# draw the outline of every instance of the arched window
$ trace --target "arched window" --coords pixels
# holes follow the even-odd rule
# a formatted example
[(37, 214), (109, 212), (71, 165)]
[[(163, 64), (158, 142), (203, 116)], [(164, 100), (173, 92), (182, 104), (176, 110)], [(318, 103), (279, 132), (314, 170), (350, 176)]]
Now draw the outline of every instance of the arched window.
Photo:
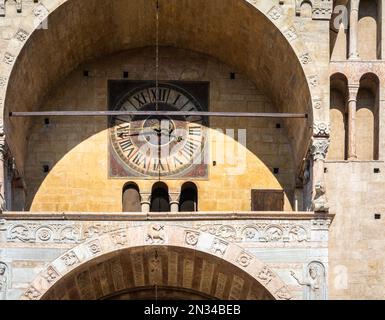
[(312, 6), (310, 2), (305, 0), (305, 1), (302, 2), (300, 9), (300, 16), (303, 18), (312, 18)]
[(361, 0), (359, 10), (358, 38), (358, 48), (359, 54), (361, 59), (366, 60), (376, 60), (381, 54), (381, 48), (380, 33), (379, 29), (380, 23), (379, 24), (380, 19), (377, 0)]
[(379, 82), (379, 78), (375, 75), (370, 73), (363, 76), (360, 81), (360, 87), (357, 98), (356, 129), (356, 142), (357, 156), (358, 160), (378, 160), (379, 156)]
[(151, 200), (151, 206), (150, 211), (153, 212), (170, 212), (170, 204), (169, 193), (168, 188), (166, 184), (162, 182), (155, 183), (152, 189)]
[(128, 183), (123, 187), (122, 204), (122, 211), (125, 212), (141, 212), (141, 198), (139, 188), (135, 183)]
[(181, 189), (181, 192), (179, 204), (179, 211), (184, 212), (193, 212), (198, 211), (198, 193), (197, 188), (195, 184), (190, 182), (184, 183)]
[(347, 159), (347, 131), (347, 110), (346, 106), (348, 81), (345, 75), (337, 73), (331, 77), (330, 108), (331, 137), (331, 143), (329, 149), (328, 156), (328, 160), (342, 160)]

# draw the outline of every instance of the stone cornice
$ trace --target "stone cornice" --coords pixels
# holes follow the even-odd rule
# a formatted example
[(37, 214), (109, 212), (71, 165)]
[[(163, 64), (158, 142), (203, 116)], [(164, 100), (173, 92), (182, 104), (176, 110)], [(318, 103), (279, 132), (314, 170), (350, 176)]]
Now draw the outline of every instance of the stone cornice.
[(312, 212), (232, 212), (189, 212), (167, 213), (104, 213), (70, 212), (5, 212), (0, 215), (0, 219), (9, 220), (38, 220), (81, 221), (182, 221), (213, 220), (294, 220), (334, 219), (334, 214), (316, 214)]

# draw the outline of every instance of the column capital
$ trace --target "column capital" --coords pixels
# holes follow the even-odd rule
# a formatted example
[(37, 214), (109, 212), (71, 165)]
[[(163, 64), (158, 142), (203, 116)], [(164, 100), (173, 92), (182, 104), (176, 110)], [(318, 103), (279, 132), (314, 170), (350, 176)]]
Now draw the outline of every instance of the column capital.
[(325, 161), (329, 146), (330, 146), (330, 139), (328, 138), (312, 138), (312, 143), (310, 149), (310, 153), (314, 161)]
[(348, 102), (355, 101), (356, 103), (358, 94), (360, 88), (360, 84), (349, 84), (348, 87)]
[(141, 202), (142, 206), (144, 204), (151, 204), (151, 193), (146, 193), (148, 192), (144, 193), (142, 191), (140, 194), (141, 198)]
[(359, 10), (360, 0), (351, 0), (350, 3), (350, 11), (356, 11), (358, 12)]
[(180, 192), (170, 192), (169, 195), (170, 200), (170, 204), (179, 204), (180, 198)]

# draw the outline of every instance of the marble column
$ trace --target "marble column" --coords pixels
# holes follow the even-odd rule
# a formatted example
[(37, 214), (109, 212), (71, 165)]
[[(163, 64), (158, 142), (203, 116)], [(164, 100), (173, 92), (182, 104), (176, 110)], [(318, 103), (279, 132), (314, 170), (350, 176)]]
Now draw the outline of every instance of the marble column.
[(330, 144), (330, 139), (327, 137), (313, 137), (312, 142), (310, 153), (312, 157), (312, 176), (313, 185), (312, 206), (312, 210), (317, 213), (318, 212), (327, 213), (329, 210), (329, 206), (328, 201), (326, 195), (326, 188), (324, 174), (324, 164), (326, 157), (327, 152)]
[(170, 198), (170, 211), (173, 213), (179, 212), (179, 205), (180, 193), (171, 193), (169, 194)]
[(356, 146), (356, 124), (357, 102), (357, 97), (359, 89), (359, 85), (349, 85), (348, 89), (349, 93), (348, 104), (348, 137), (347, 156), (348, 160), (352, 160), (357, 159)]
[(0, 212), (4, 211), (6, 209), (5, 196), (5, 186), (6, 182), (5, 180), (6, 176), (5, 172), (6, 166), (5, 161), (7, 161), (7, 147), (5, 139), (5, 134), (1, 127), (0, 130)]
[(151, 193), (141, 193), (141, 205), (142, 213), (149, 213), (151, 208)]
[(358, 28), (359, 10), (359, 6), (360, 0), (351, 0), (350, 3), (350, 9), (349, 26), (350, 24), (349, 31), (349, 59), (352, 60), (358, 60), (359, 58), (358, 45)]

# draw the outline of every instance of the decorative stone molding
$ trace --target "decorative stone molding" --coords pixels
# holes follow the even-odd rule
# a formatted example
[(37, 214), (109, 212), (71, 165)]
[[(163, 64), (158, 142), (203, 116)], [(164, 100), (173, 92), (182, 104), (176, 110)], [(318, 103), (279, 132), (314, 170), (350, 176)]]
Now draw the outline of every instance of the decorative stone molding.
[[(132, 228), (127, 235), (127, 240), (124, 246), (117, 249), (109, 233), (79, 245), (69, 250), (55, 260), (32, 281), (29, 286), (21, 297), (21, 299), (34, 300), (42, 298), (48, 293), (51, 288), (78, 266), (84, 266), (94, 259), (109, 255), (125, 249), (129, 250), (134, 248), (155, 245), (147, 242), (142, 236), (146, 233), (146, 226)], [(223, 239), (218, 238), (206, 233), (202, 232), (193, 236), (198, 236), (197, 243), (194, 250), (213, 256), (214, 254), (212, 250), (216, 243), (220, 243), (227, 244), (226, 248), (216, 251), (216, 256), (232, 266), (242, 269), (245, 273), (265, 288), (275, 299), (288, 300), (294, 297), (286, 285), (275, 272), (271, 270), (268, 266), (246, 250), (233, 243), (229, 243)], [(186, 243), (186, 236), (190, 230), (183, 227), (177, 226), (164, 230), (164, 241), (159, 247), (159, 251), (164, 246), (177, 247), (181, 249), (185, 248), (191, 250), (191, 245)], [(160, 259), (155, 255), (155, 259), (151, 260), (150, 270), (151, 274), (155, 274), (159, 269)], [(95, 254), (91, 253), (89, 249), (96, 240), (98, 241), (100, 250)], [(138, 260), (137, 265), (135, 260), (134, 264), (139, 266), (144, 262)], [(131, 259), (136, 259), (134, 254)]]
[(314, 161), (325, 161), (328, 149), (330, 145), (330, 139), (322, 139), (316, 138), (318, 139), (313, 138), (312, 144), (310, 148), (310, 153), (313, 158)]
[[(101, 235), (109, 233), (116, 245), (125, 245), (127, 236), (124, 230), (130, 227), (129, 223), (121, 222), (114, 223), (108, 222), (77, 223), (69, 224), (65, 222), (60, 222), (48, 223), (43, 221), (40, 223), (28, 222), (6, 223), (4, 219), (3, 229), (6, 233), (6, 238), (7, 242), (29, 243), (50, 243), (73, 244), (81, 243)], [(244, 243), (255, 242), (276, 244), (278, 243), (288, 243), (305, 244), (309, 242), (311, 238), (312, 226), (311, 221), (300, 221), (296, 220), (283, 222), (278, 221), (259, 221), (228, 225), (228, 222), (216, 223), (209, 223), (207, 222), (194, 224), (186, 234), (186, 243), (192, 246), (197, 243), (196, 239), (202, 231), (210, 234), (233, 242)], [(159, 241), (162, 234), (163, 230), (149, 230), (148, 232), (152, 235), (154, 240)], [(159, 226), (152, 226), (159, 229)]]
[(328, 138), (330, 135), (330, 124), (325, 122), (315, 122), (313, 125), (313, 133), (314, 137), (324, 137)]
[(296, 15), (299, 16), (301, 15), (301, 8), (304, 3), (310, 3), (312, 7), (312, 19), (317, 20), (330, 20), (332, 15), (333, 7), (333, 1), (331, 0), (296, 0)]

